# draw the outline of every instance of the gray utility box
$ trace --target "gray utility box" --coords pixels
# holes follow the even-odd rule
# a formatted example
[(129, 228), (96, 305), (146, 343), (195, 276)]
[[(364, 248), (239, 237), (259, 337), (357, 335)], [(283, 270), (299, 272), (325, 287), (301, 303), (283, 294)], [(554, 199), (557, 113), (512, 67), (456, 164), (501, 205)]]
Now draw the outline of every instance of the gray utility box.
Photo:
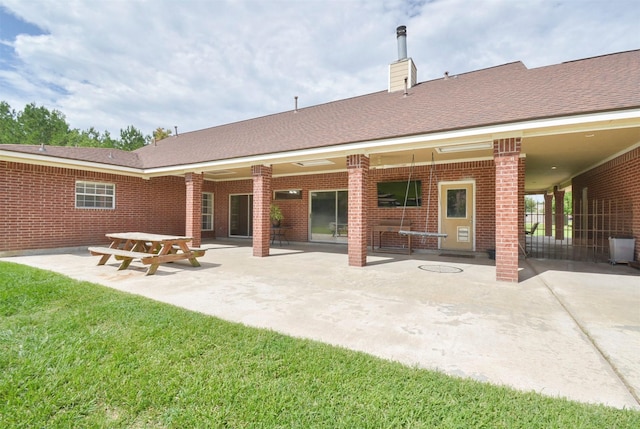
[(609, 237), (610, 251), (610, 257), (609, 261), (611, 264), (632, 262), (634, 260), (634, 256), (635, 238), (619, 238)]

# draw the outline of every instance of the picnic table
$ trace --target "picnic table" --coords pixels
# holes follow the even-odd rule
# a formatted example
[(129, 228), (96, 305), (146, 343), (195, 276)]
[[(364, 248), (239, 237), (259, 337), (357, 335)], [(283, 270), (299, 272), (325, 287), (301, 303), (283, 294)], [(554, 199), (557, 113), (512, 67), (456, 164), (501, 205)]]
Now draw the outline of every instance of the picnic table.
[(126, 233), (110, 233), (105, 236), (111, 240), (109, 247), (89, 247), (90, 254), (102, 256), (97, 265), (103, 265), (113, 256), (121, 262), (118, 270), (125, 270), (135, 258), (144, 264), (149, 266), (145, 275), (154, 275), (160, 264), (186, 259), (195, 267), (201, 266), (196, 258), (204, 255), (205, 249), (191, 248), (187, 245), (193, 239), (189, 237), (153, 234), (138, 232), (128, 232)]

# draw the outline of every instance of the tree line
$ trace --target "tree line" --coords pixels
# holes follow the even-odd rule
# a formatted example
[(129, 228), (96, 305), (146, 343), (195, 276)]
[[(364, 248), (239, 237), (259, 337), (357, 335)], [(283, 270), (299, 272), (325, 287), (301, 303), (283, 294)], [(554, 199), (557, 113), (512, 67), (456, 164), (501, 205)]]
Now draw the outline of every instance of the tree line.
[[(525, 196), (525, 214), (538, 214), (542, 213), (544, 207), (544, 203), (533, 198), (529, 196)], [(568, 215), (572, 214), (573, 210), (572, 203), (573, 202), (572, 195), (572, 191), (565, 191), (563, 201), (564, 199), (564, 214)], [(554, 197), (552, 200), (552, 212), (555, 213), (555, 209), (556, 203)]]
[(160, 127), (155, 130), (152, 135), (145, 135), (132, 125), (120, 130), (120, 136), (112, 136), (109, 131), (100, 132), (93, 127), (86, 130), (71, 128), (67, 122), (64, 114), (57, 110), (50, 110), (42, 106), (38, 106), (34, 103), (27, 104), (22, 111), (15, 111), (6, 101), (0, 101), (0, 144), (18, 144), (63, 146), (112, 148), (130, 151), (137, 149), (154, 141), (158, 141), (171, 135), (171, 130)]

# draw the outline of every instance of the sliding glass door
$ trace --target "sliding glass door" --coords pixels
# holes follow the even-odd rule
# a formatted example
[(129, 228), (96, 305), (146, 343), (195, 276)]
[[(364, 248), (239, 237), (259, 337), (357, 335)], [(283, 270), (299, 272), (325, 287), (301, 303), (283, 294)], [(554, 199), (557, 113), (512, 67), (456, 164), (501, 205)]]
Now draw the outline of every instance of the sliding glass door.
[(249, 194), (243, 194), (239, 195), (230, 195), (229, 214), (229, 236), (242, 237), (251, 237), (253, 232), (253, 217), (252, 213), (253, 201), (253, 195)]
[(334, 191), (310, 191), (310, 240), (313, 241), (347, 243), (348, 227), (348, 194), (346, 190), (338, 190)]

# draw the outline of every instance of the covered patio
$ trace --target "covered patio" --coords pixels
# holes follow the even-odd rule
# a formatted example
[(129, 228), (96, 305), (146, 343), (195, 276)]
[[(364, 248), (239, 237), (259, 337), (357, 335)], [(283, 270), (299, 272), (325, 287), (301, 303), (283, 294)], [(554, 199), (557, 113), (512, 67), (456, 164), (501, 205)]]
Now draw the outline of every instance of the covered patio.
[(250, 326), (272, 329), (296, 337), (303, 337), (450, 374), (584, 402), (640, 409), (640, 362), (636, 359), (640, 349), (640, 272), (625, 265), (529, 259), (519, 261), (519, 285), (495, 280), (495, 262), (482, 253), (467, 253), (415, 252), (411, 255), (377, 254), (367, 256), (367, 266), (356, 268), (343, 264), (348, 246), (298, 243), (270, 248), (271, 258), (253, 258), (251, 240), (205, 240), (206, 255), (200, 258), (200, 269), (181, 262), (161, 266), (153, 277), (144, 276), (145, 266), (134, 261), (128, 270), (117, 271), (115, 265), (96, 266), (97, 259), (84, 248), (5, 258), (1, 260), (38, 267)]

